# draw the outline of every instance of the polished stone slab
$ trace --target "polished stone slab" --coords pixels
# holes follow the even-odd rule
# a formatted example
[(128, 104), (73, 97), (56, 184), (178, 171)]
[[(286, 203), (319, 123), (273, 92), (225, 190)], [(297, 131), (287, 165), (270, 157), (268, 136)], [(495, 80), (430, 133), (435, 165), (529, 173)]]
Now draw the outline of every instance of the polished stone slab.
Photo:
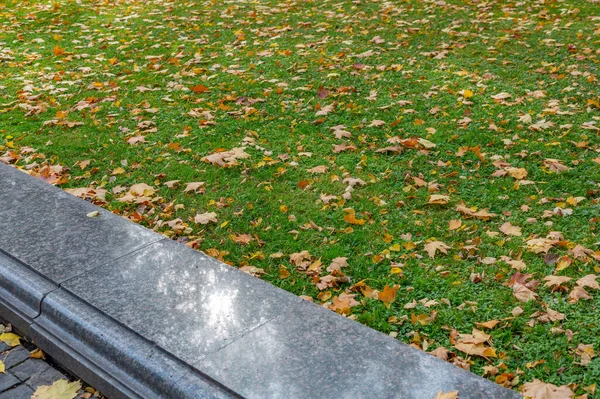
[[(0, 163), (0, 249), (33, 269), (51, 281), (59, 283), (159, 240), (162, 236), (64, 192), (58, 188), (34, 178), (16, 169)], [(100, 212), (98, 217), (88, 217), (87, 214), (94, 211)]]
[(0, 250), (0, 315), (11, 322), (15, 328), (24, 334), (28, 334), (29, 326), (34, 318), (38, 316), (41, 302), (46, 294), (58, 288), (58, 285), (52, 282), (25, 265)]
[(516, 393), (443, 361), (431, 355), (413, 348), (387, 336), (308, 302), (304, 302), (294, 307), (291, 311), (253, 331), (209, 357), (192, 363), (196, 367), (246, 398), (307, 398), (381, 398), (432, 399), (440, 392), (459, 391), (459, 398), (466, 399), (494, 398), (499, 399), (520, 398)]
[(49, 294), (43, 301), (41, 314), (31, 326), (31, 337), (39, 348), (50, 355), (64, 367), (93, 386), (111, 399), (129, 398), (142, 399), (239, 399), (238, 395), (199, 372), (133, 331), (63, 289), (59, 289)]
[(170, 240), (166, 239), (97, 269), (65, 282), (62, 287), (139, 334), (190, 364), (228, 344), (237, 338), (288, 311), (292, 305), (301, 302), (300, 298), (189, 248)]

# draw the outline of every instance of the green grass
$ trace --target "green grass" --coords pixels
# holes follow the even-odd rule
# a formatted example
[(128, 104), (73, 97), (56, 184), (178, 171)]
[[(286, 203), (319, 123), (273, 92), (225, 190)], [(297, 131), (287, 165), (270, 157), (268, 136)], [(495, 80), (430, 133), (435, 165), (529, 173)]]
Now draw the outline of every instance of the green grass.
[[(590, 344), (598, 352), (600, 293), (588, 286), (589, 300), (566, 301), (578, 278), (600, 273), (598, 227), (600, 219), (600, 114), (598, 82), (600, 27), (597, 2), (580, 0), (504, 2), (344, 1), (78, 1), (55, 1), (10, 1), (0, 4), (0, 154), (16, 166), (43, 175), (44, 165), (62, 165), (60, 188), (99, 187), (109, 190), (105, 200), (96, 203), (238, 267), (253, 266), (265, 270), (261, 278), (296, 294), (312, 297), (316, 303), (330, 302), (345, 291), (357, 294), (349, 317), (429, 351), (441, 346), (451, 349), (450, 360), (483, 375), (485, 365), (498, 368), (485, 376), (514, 389), (534, 379), (570, 387), (576, 394), (594, 396), (594, 383), (600, 380), (600, 360), (595, 356), (583, 367), (577, 345)], [(478, 322), (501, 320), (489, 333), (497, 357), (471, 356), (453, 348), (452, 330), (469, 334)], [(503, 255), (525, 261), (538, 298), (522, 304), (506, 284), (516, 271), (500, 259)], [(526, 241), (560, 231), (565, 238), (548, 251), (574, 260), (564, 271), (527, 249)], [(335, 257), (347, 257), (349, 266), (342, 270), (352, 281), (321, 291), (314, 284)], [(226, 169), (201, 160), (208, 154), (244, 146), (249, 157)], [(392, 136), (423, 138), (435, 144), (435, 148), (405, 148), (401, 153), (380, 153)], [(151, 200), (139, 205), (117, 201), (135, 183), (146, 183), (156, 190)], [(387, 285), (399, 287), (392, 306), (365, 296), (353, 284), (361, 281), (379, 292)], [(289, 255), (305, 249), (324, 266), (311, 275), (291, 265)], [(493, 176), (498, 159), (527, 170), (526, 185), (509, 176)], [(455, 208), (461, 203), (498, 214), (488, 221), (463, 216)], [(565, 290), (552, 292), (542, 278), (554, 274), (572, 277)], [(549, 307), (566, 315), (564, 321), (540, 322), (534, 314)], [(423, 249), (427, 241), (443, 241), (452, 248), (431, 258)], [(348, 200), (343, 199), (346, 176), (364, 180)], [(215, 211), (218, 223), (194, 224), (194, 215)], [(506, 221), (521, 228), (523, 236), (507, 236), (498, 230)], [(353, 226), (343, 219), (346, 207), (367, 223)], [(183, 193), (188, 182), (205, 182), (204, 193)], [(449, 195), (448, 205), (426, 204), (430, 194)], [(552, 174), (546, 159), (558, 159), (569, 170)], [(343, 124), (353, 137), (336, 139), (331, 128)], [(412, 322), (411, 315), (438, 314), (430, 323)], [(249, 233), (254, 239), (247, 245), (236, 243), (230, 236)], [(179, 217), (187, 228), (177, 232), (164, 223)], [(578, 244), (592, 251), (577, 260), (571, 250)], [(335, 154), (334, 144), (353, 144), (356, 149)], [(571, 208), (571, 216), (550, 214), (555, 208)], [(131, 145), (127, 140), (141, 133), (147, 142)], [(335, 110), (317, 117), (318, 110), (335, 102)], [(314, 175), (307, 170), (322, 164), (327, 172)], [(463, 220), (460, 229), (449, 230), (449, 220)], [(337, 196), (327, 204), (319, 200), (321, 193)], [(425, 298), (440, 302), (428, 308), (418, 301)], [(504, 101), (491, 98), (502, 91), (512, 95)], [(550, 126), (535, 131), (535, 122), (553, 122)], [(391, 263), (401, 263), (401, 273), (392, 273)], [(209, 89), (197, 93), (188, 89), (199, 84)], [(465, 147), (479, 147), (481, 158), (474, 151), (460, 152)], [(519, 305), (524, 312), (515, 318), (510, 312)], [(163, 184), (171, 180), (181, 180), (175, 189)], [(369, 126), (374, 119), (386, 122), (383, 126)], [(280, 265), (291, 273), (280, 279)], [(480, 273), (480, 282), (472, 282), (471, 273)], [(576, 206), (569, 197), (584, 197)], [(429, 183), (422, 188), (412, 177)], [(69, 128), (65, 121), (84, 123)], [(328, 96), (318, 96), (321, 86)], [(413, 309), (404, 306), (416, 299)], [(270, 257), (281, 250), (283, 257)]]

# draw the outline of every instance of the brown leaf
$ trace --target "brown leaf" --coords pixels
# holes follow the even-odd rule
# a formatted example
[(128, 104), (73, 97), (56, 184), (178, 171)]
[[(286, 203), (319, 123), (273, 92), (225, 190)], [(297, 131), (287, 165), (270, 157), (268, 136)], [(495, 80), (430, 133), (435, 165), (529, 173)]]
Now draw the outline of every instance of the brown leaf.
[(549, 383), (545, 383), (538, 379), (535, 379), (531, 382), (525, 383), (522, 388), (523, 395), (532, 399), (573, 399), (574, 394), (568, 386), (558, 386)]
[(531, 300), (535, 300), (537, 296), (537, 294), (528, 288), (524, 285), (519, 283), (515, 283), (513, 286), (513, 294), (515, 298), (522, 302), (527, 302)]
[(522, 235), (520, 227), (512, 225), (510, 222), (505, 222), (499, 229), (500, 231), (506, 235), (516, 236), (520, 236)]
[(194, 221), (195, 223), (205, 225), (212, 222), (217, 223), (217, 214), (214, 212), (206, 212), (208, 213), (198, 214), (194, 217)]
[(576, 283), (578, 286), (591, 288), (593, 289), (600, 290), (600, 286), (596, 280), (599, 277), (593, 274), (589, 274), (577, 280)]
[(425, 243), (424, 249), (428, 254), (430, 258), (435, 258), (437, 251), (439, 251), (445, 254), (447, 254), (447, 250), (452, 248), (443, 242), (439, 241), (433, 241), (426, 244)]
[(443, 205), (447, 204), (450, 198), (448, 195), (441, 195), (435, 194), (429, 196), (427, 202), (428, 204), (432, 204)]
[(243, 148), (234, 148), (228, 151), (216, 152), (200, 159), (205, 162), (210, 163), (216, 166), (227, 167), (235, 166), (239, 164), (237, 161), (240, 159), (246, 159), (251, 156), (245, 152)]
[(197, 94), (202, 93), (209, 92), (209, 89), (205, 86), (201, 84), (198, 84), (198, 85), (190, 87), (190, 90)]
[(573, 289), (569, 295), (568, 301), (571, 303), (575, 303), (579, 301), (581, 299), (587, 300), (591, 299), (591, 297), (588, 293), (584, 288), (584, 287), (578, 285), (573, 288)]
[(523, 168), (506, 167), (505, 169), (511, 177), (512, 177), (517, 180), (521, 180), (525, 178), (528, 174), (527, 170)]
[(203, 188), (205, 183), (203, 182), (189, 182), (191, 183), (186, 183), (186, 187), (183, 192), (193, 192), (195, 193), (204, 192)]
[(308, 172), (315, 174), (322, 174), (326, 172), (327, 171), (327, 167), (324, 165), (320, 165), (307, 170), (309, 171)]
[(462, 220), (458, 219), (454, 220), (450, 220), (449, 223), (449, 230), (455, 230), (461, 227), (462, 225)]

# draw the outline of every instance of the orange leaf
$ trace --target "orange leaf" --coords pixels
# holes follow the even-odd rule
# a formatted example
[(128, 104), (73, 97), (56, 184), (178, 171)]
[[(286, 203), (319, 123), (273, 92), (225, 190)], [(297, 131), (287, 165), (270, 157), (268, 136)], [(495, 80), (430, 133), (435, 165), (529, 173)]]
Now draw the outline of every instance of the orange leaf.
[(377, 295), (379, 300), (380, 300), (385, 303), (388, 308), (392, 302), (393, 303), (396, 297), (397, 290), (401, 287), (397, 286), (393, 287), (392, 288), (387, 285), (386, 284), (383, 291), (378, 293)]
[(346, 208), (348, 209), (344, 209), (344, 220), (348, 223), (356, 225), (362, 225), (367, 221), (364, 219), (358, 219), (357, 220), (355, 211), (351, 208)]
[(198, 85), (190, 87), (190, 90), (197, 94), (202, 93), (209, 92), (209, 89), (205, 86), (201, 84), (198, 84)]

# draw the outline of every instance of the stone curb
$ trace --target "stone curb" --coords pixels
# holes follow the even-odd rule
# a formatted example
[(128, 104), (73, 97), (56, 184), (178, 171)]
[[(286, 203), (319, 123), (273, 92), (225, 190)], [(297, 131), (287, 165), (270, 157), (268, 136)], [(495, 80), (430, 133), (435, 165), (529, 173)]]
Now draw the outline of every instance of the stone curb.
[[(325, 309), (304, 301), (282, 290), (72, 196), (10, 167), (0, 164), (0, 316), (8, 321), (67, 369), (111, 398), (383, 398), (433, 399), (438, 392), (459, 391), (461, 399), (486, 397), (519, 398), (518, 394)], [(84, 215), (97, 210), (101, 215), (90, 219)]]

